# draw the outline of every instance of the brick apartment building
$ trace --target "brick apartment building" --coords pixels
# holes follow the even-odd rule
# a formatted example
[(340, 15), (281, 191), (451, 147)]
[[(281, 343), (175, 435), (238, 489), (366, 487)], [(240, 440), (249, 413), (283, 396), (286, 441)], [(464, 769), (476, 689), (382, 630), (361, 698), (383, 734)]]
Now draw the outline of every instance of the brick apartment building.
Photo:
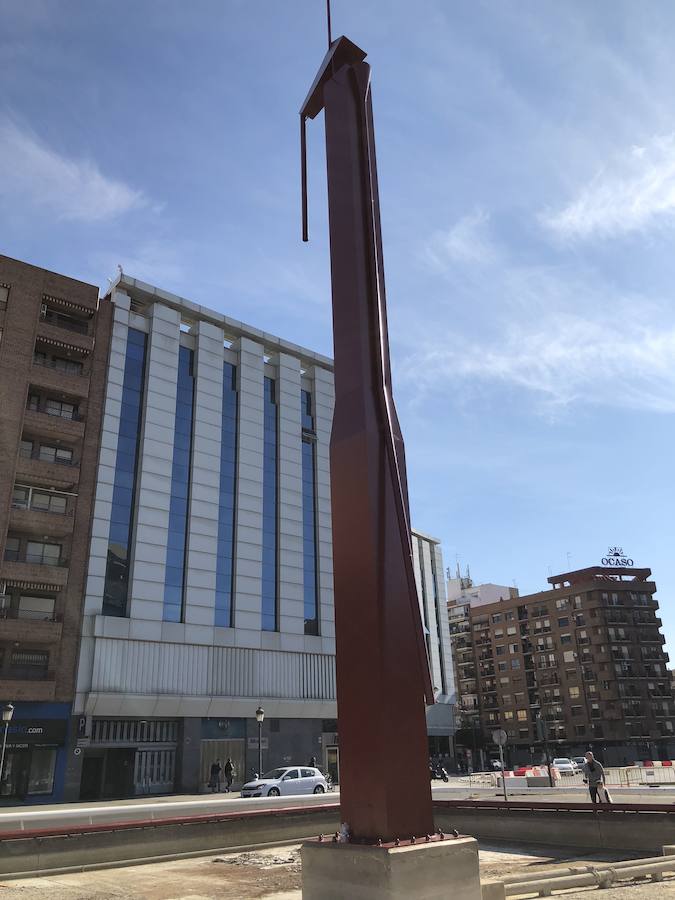
[(0, 705), (15, 704), (14, 716), (8, 732), (7, 751), (0, 791), (0, 800), (51, 801), (61, 799), (66, 772), (66, 747), (73, 697), (82, 608), (112, 313), (109, 302), (98, 302), (98, 288), (0, 255)]
[(461, 705), (476, 705), (483, 733), (488, 736), (499, 726), (508, 732), (510, 762), (521, 763), (542, 756), (537, 734), (537, 719), (540, 715), (547, 725), (553, 756), (581, 755), (590, 747), (608, 764), (620, 764), (646, 758), (671, 758), (674, 748), (675, 709), (661, 626), (650, 568), (597, 566), (548, 578), (553, 589), (468, 608), (468, 621), (456, 621), (454, 648), (460, 651), (458, 681)]

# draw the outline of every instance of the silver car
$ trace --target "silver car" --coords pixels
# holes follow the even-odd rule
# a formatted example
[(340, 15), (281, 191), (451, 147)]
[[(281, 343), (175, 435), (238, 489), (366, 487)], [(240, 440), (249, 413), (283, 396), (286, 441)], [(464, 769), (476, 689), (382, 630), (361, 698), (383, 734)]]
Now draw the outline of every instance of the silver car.
[(310, 767), (300, 767), (292, 766), (276, 768), (256, 779), (245, 784), (242, 788), (241, 797), (259, 797), (264, 796), (271, 797), (283, 795), (324, 794), (328, 788), (326, 780), (318, 768)]

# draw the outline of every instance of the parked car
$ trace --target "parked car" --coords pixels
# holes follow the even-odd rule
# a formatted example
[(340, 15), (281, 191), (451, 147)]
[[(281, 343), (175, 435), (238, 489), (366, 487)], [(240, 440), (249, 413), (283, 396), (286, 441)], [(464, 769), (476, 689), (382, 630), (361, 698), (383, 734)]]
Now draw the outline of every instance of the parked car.
[(327, 781), (318, 768), (310, 767), (281, 767), (272, 770), (264, 775), (246, 783), (242, 788), (241, 797), (251, 797), (311, 794), (324, 794), (328, 788)]
[(557, 768), (561, 775), (572, 776), (578, 773), (579, 769), (578, 765), (574, 761), (569, 758), (554, 758), (552, 765)]
[(581, 771), (582, 766), (586, 763), (585, 757), (581, 756), (583, 757), (576, 757), (572, 758), (572, 760), (577, 766), (577, 771)]

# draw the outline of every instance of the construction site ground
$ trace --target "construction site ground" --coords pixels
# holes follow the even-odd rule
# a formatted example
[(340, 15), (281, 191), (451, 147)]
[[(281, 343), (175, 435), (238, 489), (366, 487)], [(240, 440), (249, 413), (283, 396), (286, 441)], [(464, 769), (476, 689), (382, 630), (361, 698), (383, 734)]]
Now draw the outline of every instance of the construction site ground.
[[(299, 845), (219, 855), (175, 861), (26, 879), (0, 881), (0, 900), (120, 900), (125, 897), (140, 900), (289, 900), (301, 900), (301, 881)], [(481, 879), (493, 879), (523, 871), (550, 870), (553, 866), (618, 860), (632, 855), (555, 852), (549, 847), (529, 848), (488, 845), (480, 845)], [(608, 889), (602, 893), (605, 900), (675, 900), (675, 877), (657, 884), (650, 881)], [(588, 900), (591, 888), (561, 894), (568, 900)]]

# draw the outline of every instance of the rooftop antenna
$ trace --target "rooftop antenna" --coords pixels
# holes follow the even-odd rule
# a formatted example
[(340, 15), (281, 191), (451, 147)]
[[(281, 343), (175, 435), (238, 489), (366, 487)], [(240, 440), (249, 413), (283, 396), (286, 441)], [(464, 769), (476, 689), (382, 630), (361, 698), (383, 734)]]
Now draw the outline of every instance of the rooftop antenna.
[[(304, 106), (300, 113), (301, 168), (302, 242), (309, 242), (308, 229), (308, 201), (307, 176), (306, 122), (307, 116)], [(330, 0), (326, 0), (327, 33), (328, 43), (328, 52), (330, 53), (332, 42), (331, 13)], [(310, 117), (314, 118), (315, 113)]]

